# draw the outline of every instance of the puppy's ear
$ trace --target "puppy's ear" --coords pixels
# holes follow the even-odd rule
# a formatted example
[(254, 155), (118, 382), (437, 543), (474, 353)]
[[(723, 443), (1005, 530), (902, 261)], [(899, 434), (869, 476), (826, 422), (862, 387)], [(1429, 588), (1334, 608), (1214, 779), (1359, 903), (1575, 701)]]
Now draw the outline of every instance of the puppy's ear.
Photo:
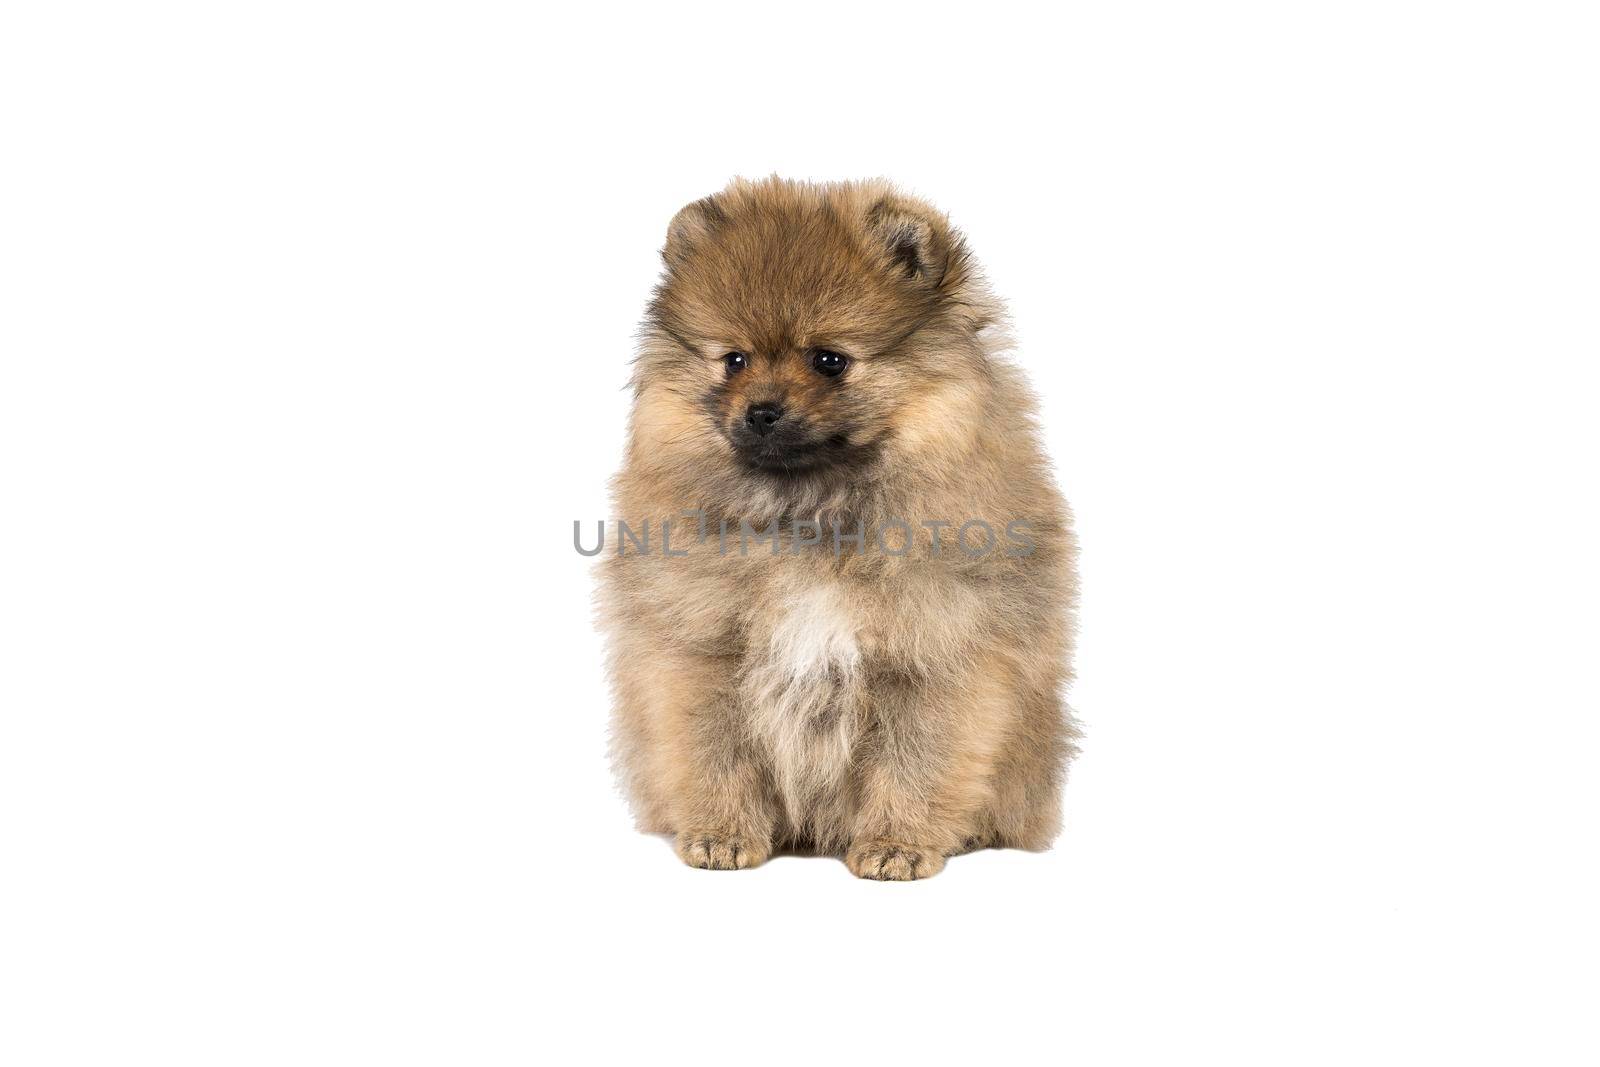
[(914, 279), (936, 286), (942, 282), (950, 265), (955, 243), (946, 220), (927, 206), (905, 198), (891, 195), (878, 200), (868, 211), (867, 220), (869, 231), (885, 250), (890, 268)]
[(680, 262), (695, 247), (727, 220), (727, 214), (714, 195), (693, 202), (682, 208), (674, 217), (669, 225), (666, 245), (661, 253), (668, 264)]

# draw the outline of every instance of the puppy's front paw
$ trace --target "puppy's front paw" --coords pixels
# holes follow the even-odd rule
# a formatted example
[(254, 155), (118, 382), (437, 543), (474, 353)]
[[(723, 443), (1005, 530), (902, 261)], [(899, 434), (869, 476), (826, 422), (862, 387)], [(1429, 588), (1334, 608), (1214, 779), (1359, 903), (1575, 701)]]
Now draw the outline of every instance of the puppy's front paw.
[(675, 843), (676, 850), (681, 859), (690, 866), (703, 869), (720, 870), (744, 869), (756, 866), (765, 861), (770, 852), (770, 844), (764, 841), (757, 841), (746, 836), (705, 831), (692, 831), (678, 834)]
[(937, 850), (885, 840), (874, 840), (855, 844), (846, 854), (845, 861), (850, 871), (859, 877), (876, 880), (907, 881), (930, 877), (943, 869), (945, 857)]

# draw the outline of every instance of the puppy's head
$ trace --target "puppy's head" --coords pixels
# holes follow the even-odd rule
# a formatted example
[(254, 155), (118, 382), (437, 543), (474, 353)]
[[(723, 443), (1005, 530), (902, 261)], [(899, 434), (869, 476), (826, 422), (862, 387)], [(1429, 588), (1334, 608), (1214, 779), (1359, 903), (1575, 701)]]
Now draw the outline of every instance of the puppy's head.
[(941, 213), (878, 182), (819, 185), (772, 180), (734, 183), (722, 192), (686, 206), (672, 221), (663, 253), (667, 268), (646, 320), (647, 339), (636, 379), (642, 410), (635, 427), (664, 461), (695, 464), (704, 475), (755, 480), (770, 487), (818, 485), (859, 475), (881, 461), (888, 445), (925, 437), (951, 415), (950, 389), (983, 373), (983, 350), (971, 340), (987, 315), (971, 288), (965, 248)]

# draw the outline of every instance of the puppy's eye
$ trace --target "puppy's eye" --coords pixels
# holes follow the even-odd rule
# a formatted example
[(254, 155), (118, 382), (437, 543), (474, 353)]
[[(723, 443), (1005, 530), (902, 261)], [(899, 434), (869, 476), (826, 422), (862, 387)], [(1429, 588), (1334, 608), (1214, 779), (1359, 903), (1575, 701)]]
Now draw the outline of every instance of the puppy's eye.
[(813, 353), (812, 362), (813, 368), (819, 373), (827, 377), (835, 377), (842, 373), (848, 364), (848, 359), (843, 355), (832, 350), (820, 349)]
[(728, 352), (722, 359), (729, 375), (734, 374), (745, 369), (748, 365), (748, 357), (743, 352)]

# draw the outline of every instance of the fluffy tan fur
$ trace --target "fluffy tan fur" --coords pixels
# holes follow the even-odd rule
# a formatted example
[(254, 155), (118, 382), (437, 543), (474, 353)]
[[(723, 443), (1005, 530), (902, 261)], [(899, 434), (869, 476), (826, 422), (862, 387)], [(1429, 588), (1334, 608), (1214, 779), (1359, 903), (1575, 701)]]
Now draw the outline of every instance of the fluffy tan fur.
[[(605, 547), (600, 600), (614, 684), (613, 758), (643, 830), (674, 835), (679, 856), (693, 866), (727, 870), (758, 865), (778, 846), (840, 854), (856, 875), (893, 881), (934, 875), (950, 855), (980, 847), (1046, 848), (1058, 830), (1060, 786), (1075, 734), (1060, 695), (1069, 678), (1075, 547), (1067, 513), (1038, 444), (1031, 396), (1017, 369), (1002, 356), (1001, 312), (943, 214), (881, 182), (822, 184), (742, 180), (680, 212), (668, 229), (665, 274), (650, 308), (633, 382), (635, 402), (625, 463), (615, 482), (616, 518), (651, 534), (647, 552), (620, 538)], [(779, 403), (820, 460), (757, 469), (741, 451), (740, 422), (759, 403)], [(1031, 554), (1012, 542), (971, 556), (955, 543), (959, 527), (969, 520), (1026, 524)], [(848, 369), (832, 378), (812, 361), (824, 349), (847, 357)], [(771, 543), (742, 538), (745, 525), (778, 533)], [(724, 359), (732, 351), (747, 357), (736, 373)], [(662, 548), (663, 524), (672, 519), (669, 556)]]

